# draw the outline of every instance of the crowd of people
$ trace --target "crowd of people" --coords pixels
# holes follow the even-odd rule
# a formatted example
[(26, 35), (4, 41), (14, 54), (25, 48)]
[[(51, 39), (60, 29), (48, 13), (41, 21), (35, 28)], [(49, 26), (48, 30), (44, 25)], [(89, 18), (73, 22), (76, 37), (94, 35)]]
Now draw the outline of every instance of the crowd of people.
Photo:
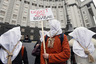
[[(68, 41), (67, 37), (62, 31), (61, 26), (59, 21), (55, 19), (52, 19), (48, 21), (48, 22), (50, 26), (50, 30), (48, 31), (43, 31), (44, 32), (44, 36), (42, 35), (42, 31), (39, 32), (40, 34), (40, 40), (38, 40), (34, 47), (34, 49), (32, 51), (32, 55), (35, 56), (36, 56), (34, 64), (96, 64), (96, 40), (91, 37), (96, 34), (96, 33), (91, 31), (84, 27), (78, 27), (72, 31), (72, 32), (67, 35), (73, 38), (69, 41)], [(23, 46), (21, 40), (20, 42), (21, 34), (20, 27), (15, 27), (11, 29), (1, 35), (0, 36), (0, 64), (28, 64), (28, 59), (27, 54), (26, 47)], [(28, 39), (27, 36), (26, 39)], [(43, 44), (44, 43), (46, 44)]]

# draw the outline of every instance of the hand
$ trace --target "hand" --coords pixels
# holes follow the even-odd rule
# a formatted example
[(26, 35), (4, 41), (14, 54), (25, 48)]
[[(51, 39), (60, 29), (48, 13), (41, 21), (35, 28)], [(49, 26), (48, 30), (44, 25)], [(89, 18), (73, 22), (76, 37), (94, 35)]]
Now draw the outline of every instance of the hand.
[(43, 56), (45, 59), (48, 59), (49, 55), (50, 54), (44, 53)]
[(40, 45), (38, 44), (35, 46), (38, 47)]

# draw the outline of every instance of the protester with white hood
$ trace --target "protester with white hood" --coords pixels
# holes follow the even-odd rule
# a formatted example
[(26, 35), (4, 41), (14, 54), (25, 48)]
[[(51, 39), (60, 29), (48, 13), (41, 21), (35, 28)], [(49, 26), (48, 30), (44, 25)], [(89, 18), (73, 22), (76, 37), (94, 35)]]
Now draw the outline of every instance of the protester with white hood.
[(47, 61), (48, 63), (46, 64), (65, 64), (68, 59), (69, 59), (70, 55), (70, 50), (67, 38), (68, 37), (64, 34), (63, 33), (64, 38), (62, 43), (61, 45), (60, 34), (62, 34), (62, 30), (61, 27), (60, 22), (54, 19), (50, 20), (49, 19), (50, 30), (45, 37), (45, 39), (47, 35), (48, 36), (47, 40), (45, 42), (46, 53), (44, 53), (43, 45), (42, 43), (41, 50), (41, 57), (40, 55), (41, 59), (40, 57), (41, 61), (40, 59), (40, 64), (45, 64), (44, 58), (45, 59), (49, 60)]
[[(22, 43), (20, 42), (21, 36), (21, 34), (20, 27), (15, 27), (11, 29), (0, 36), (0, 43), (1, 47), (0, 52), (0, 56), (1, 64), (22, 64), (22, 57), (21, 53)], [(29, 64), (27, 63), (29, 62), (25, 63), (23, 64)], [(28, 60), (27, 58), (26, 60)]]
[[(92, 32), (93, 31), (86, 29), (88, 28), (83, 27), (80, 27), (76, 28), (73, 32), (69, 33), (69, 37), (70, 36), (74, 38), (69, 41), (70, 46), (74, 47), (73, 48), (73, 52), (75, 53), (75, 59), (77, 63), (78, 64), (96, 64), (96, 50), (93, 43), (92, 38), (92, 36), (96, 34), (96, 33)], [(96, 41), (95, 42), (96, 44)]]

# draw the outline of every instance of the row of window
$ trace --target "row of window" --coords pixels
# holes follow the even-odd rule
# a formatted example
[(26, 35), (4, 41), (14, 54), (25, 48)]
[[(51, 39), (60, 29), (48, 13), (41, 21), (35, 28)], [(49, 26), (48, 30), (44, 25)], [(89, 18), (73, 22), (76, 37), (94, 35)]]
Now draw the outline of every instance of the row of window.
[[(30, 35), (29, 37), (32, 41), (33, 39), (33, 35)], [(22, 35), (21, 40), (24, 40), (24, 35)]]
[(45, 1), (54, 1), (52, 2), (59, 1), (65, 1), (63, 0), (42, 0)]
[(31, 3), (27, 1), (26, 1), (23, 2), (29, 4)]
[[(43, 8), (44, 6), (45, 5), (40, 5), (38, 6)], [(45, 8), (50, 8), (50, 6), (45, 6)], [(57, 6), (52, 6), (52, 8), (57, 8)], [(58, 8), (63, 8), (63, 6), (58, 6)], [(31, 5), (37, 6), (37, 4), (33, 4)]]
[[(22, 27), (21, 32), (25, 32), (25, 29), (23, 28)], [(32, 33), (34, 33), (34, 30), (29, 31)]]

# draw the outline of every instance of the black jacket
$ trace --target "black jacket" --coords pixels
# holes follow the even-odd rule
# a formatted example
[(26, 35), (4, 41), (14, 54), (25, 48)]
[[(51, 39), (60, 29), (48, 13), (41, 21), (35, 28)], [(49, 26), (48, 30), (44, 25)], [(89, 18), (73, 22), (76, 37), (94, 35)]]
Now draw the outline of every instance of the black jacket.
[[(36, 56), (35, 61), (35, 63), (33, 64), (40, 64), (40, 50), (41, 44), (40, 46), (41, 42), (40, 41), (36, 41), (38, 42), (36, 43), (32, 52), (32, 55), (35, 56)], [(39, 46), (37, 48), (36, 45), (39, 44)]]

